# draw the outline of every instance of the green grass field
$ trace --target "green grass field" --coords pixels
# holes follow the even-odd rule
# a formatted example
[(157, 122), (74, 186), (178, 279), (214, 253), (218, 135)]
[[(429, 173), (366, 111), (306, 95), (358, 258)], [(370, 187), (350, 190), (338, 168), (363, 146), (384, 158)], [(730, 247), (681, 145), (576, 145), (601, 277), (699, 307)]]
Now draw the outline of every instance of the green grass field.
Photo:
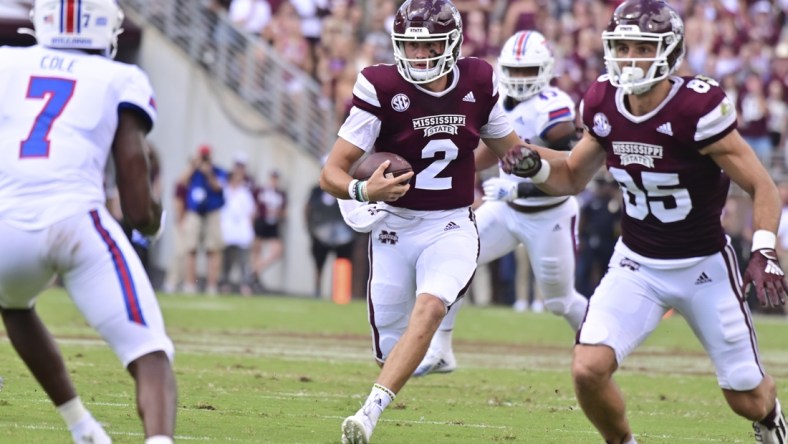
[[(175, 367), (179, 384), (177, 442), (249, 443), (338, 443), (342, 418), (354, 413), (367, 395), (378, 371), (372, 359), (365, 306), (361, 303), (339, 306), (326, 301), (278, 297), (253, 298), (160, 296), (169, 332), (177, 348)], [(595, 443), (602, 442), (575, 402), (569, 371), (572, 335), (562, 319), (546, 314), (517, 313), (509, 309), (466, 307), (460, 312), (454, 345), (460, 367), (455, 373), (411, 380), (381, 419), (372, 440), (378, 443)], [(664, 321), (653, 337), (626, 361), (617, 378), (627, 396), (630, 420), (640, 444), (673, 443), (753, 443), (750, 425), (727, 410), (708, 361), (681, 317), (676, 316)], [(62, 290), (51, 290), (41, 298), (37, 308), (59, 342), (82, 398), (117, 443), (139, 443), (144, 439), (135, 408), (132, 380), (102, 341), (87, 327)], [(0, 332), (0, 374), (6, 381), (0, 395), (0, 443), (67, 443), (71, 440), (62, 420), (14, 352), (4, 334)], [(784, 318), (762, 317), (756, 320), (765, 366), (785, 388), (788, 381), (788, 324)]]

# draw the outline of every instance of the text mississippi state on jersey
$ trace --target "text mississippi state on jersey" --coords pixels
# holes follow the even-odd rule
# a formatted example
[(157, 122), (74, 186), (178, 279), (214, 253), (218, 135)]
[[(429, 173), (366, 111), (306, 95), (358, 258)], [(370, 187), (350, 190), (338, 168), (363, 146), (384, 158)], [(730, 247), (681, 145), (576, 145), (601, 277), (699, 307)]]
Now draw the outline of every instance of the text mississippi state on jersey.
[(465, 58), (459, 60), (449, 79), (450, 85), (445, 91), (434, 93), (405, 81), (393, 65), (377, 65), (365, 68), (359, 76), (354, 90), (353, 105), (378, 117), (381, 121), (381, 129), (375, 144), (375, 150), (395, 152), (410, 162), (415, 172), (410, 191), (391, 205), (418, 210), (436, 210), (456, 208), (472, 204), (474, 194), (473, 178), (475, 173), (473, 150), (478, 146), (481, 128), (487, 123), (491, 112), (498, 99), (497, 85), (492, 67), (481, 59)]
[(581, 107), (584, 125), (607, 151), (607, 167), (621, 187), (625, 206), (622, 222), (623, 242), (636, 253), (652, 258), (669, 259), (705, 256), (720, 252), (726, 242), (720, 219), (731, 181), (710, 157), (699, 154), (700, 149), (722, 138), (736, 128), (736, 110), (715, 81), (702, 77), (671, 77), (672, 89), (665, 101), (652, 112), (642, 116), (635, 116), (627, 108), (623, 91), (612, 86), (603, 76), (588, 89)]

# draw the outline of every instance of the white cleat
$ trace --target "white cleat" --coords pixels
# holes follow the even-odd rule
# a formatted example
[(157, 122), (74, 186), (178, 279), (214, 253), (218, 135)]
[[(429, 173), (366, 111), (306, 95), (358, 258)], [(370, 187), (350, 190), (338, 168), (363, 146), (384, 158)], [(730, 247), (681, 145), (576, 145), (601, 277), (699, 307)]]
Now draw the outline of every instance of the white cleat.
[(786, 424), (785, 416), (781, 409), (779, 401), (778, 400), (776, 405), (777, 417), (775, 421), (776, 425), (775, 427), (770, 429), (765, 425), (759, 422), (754, 422), (753, 426), (755, 437), (755, 442), (765, 444), (788, 444), (788, 427)]
[(414, 377), (421, 377), (433, 373), (449, 373), (454, 371), (457, 366), (453, 351), (441, 352), (431, 349), (429, 349), (426, 355), (413, 374)]
[(112, 440), (99, 423), (89, 414), (87, 417), (83, 419), (70, 430), (75, 444), (111, 444)]
[(374, 427), (371, 421), (363, 412), (360, 412), (355, 415), (349, 417), (344, 420), (341, 427), (342, 431), (342, 436), (341, 440), (342, 444), (368, 444)]

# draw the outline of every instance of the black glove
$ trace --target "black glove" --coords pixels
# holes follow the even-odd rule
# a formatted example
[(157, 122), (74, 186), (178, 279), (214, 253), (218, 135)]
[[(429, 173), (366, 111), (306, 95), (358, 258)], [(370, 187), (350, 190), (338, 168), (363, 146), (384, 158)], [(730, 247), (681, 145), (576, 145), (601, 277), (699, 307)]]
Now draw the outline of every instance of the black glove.
[(542, 167), (540, 155), (535, 151), (525, 146), (517, 145), (509, 150), (502, 159), (502, 168), (505, 173), (509, 174), (513, 174), (519, 177), (529, 178), (537, 174)]
[(777, 255), (774, 249), (770, 248), (763, 248), (752, 252), (750, 259), (744, 274), (743, 290), (746, 293), (751, 283), (755, 287), (758, 300), (763, 307), (777, 307), (785, 304), (786, 295), (788, 294), (788, 284), (785, 279), (784, 273), (779, 263)]

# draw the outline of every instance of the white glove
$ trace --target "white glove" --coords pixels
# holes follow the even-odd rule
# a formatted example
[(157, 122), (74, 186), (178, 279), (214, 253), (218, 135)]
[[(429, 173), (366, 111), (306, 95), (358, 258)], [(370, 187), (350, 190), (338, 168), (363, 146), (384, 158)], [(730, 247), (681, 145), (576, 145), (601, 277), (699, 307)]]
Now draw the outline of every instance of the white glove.
[(518, 184), (519, 183), (497, 177), (493, 177), (484, 182), (483, 185), (484, 194), (483, 199), (485, 201), (512, 201), (517, 198)]
[(160, 221), (160, 226), (155, 234), (146, 236), (137, 230), (133, 228), (131, 235), (131, 242), (138, 245), (142, 246), (144, 248), (149, 248), (151, 244), (152, 244), (161, 238), (165, 228), (166, 214), (166, 210), (162, 210)]
[(356, 231), (362, 233), (367, 233), (371, 232), (375, 225), (390, 214), (387, 210), (388, 205), (382, 202), (369, 203), (346, 199), (338, 199), (340, 211), (346, 224)]

